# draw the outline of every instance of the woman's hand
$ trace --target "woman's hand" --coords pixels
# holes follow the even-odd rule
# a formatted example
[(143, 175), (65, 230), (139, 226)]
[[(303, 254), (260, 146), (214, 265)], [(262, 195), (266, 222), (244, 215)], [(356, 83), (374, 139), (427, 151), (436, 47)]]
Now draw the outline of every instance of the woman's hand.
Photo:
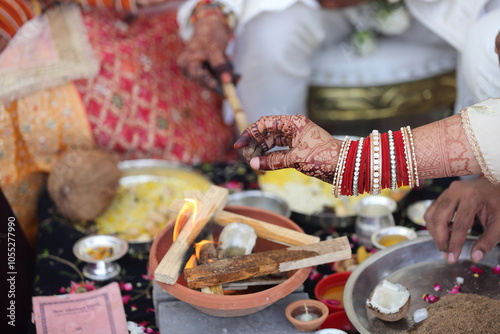
[(479, 262), (484, 255), (490, 251), (500, 240), (500, 187), (492, 185), (485, 177), (471, 181), (454, 181), (429, 208), (424, 216), (426, 225), (438, 248), (450, 263), (455, 263), (458, 259), (469, 230), (473, 225), (476, 215), (484, 227), (484, 231), (471, 248), (471, 259), (475, 262)]
[(202, 8), (198, 10), (211, 11), (205, 14), (201, 13), (194, 13), (199, 16), (194, 25), (194, 35), (188, 42), (178, 59), (178, 64), (185, 75), (202, 85), (212, 89), (217, 90), (220, 85), (218, 79), (224, 82), (231, 82), (232, 78), (232, 64), (226, 59), (225, 51), (232, 32), (224, 20), (222, 11), (219, 15), (214, 15), (214, 8), (204, 9)]
[[(283, 115), (279, 116), (268, 116), (260, 118), (247, 129), (234, 144), (234, 149), (241, 149), (245, 158), (249, 161), (251, 167), (257, 170), (272, 170), (284, 168), (294, 168), (307, 175), (315, 177), (329, 183), (332, 182), (341, 144), (340, 140), (334, 138), (326, 131), (302, 115), (288, 116)], [(275, 146), (284, 147), (288, 146), (289, 150), (267, 152)]]

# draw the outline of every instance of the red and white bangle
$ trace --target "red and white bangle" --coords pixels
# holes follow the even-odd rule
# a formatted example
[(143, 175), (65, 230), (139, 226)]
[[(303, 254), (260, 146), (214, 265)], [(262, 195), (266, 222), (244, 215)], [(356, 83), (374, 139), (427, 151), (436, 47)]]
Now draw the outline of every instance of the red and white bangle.
[(397, 187), (397, 181), (396, 164), (396, 160), (395, 149), (393, 133), (390, 129), (388, 132), (389, 148), (390, 167), (391, 185), (390, 189), (395, 190)]
[(419, 185), (418, 171), (413, 136), (411, 129), (408, 125), (395, 132), (390, 131), (382, 134), (375, 130), (368, 136), (357, 141), (352, 141), (347, 135), (341, 145), (332, 183), (333, 187), (332, 193), (335, 197), (357, 195), (367, 193), (378, 195), (382, 189), (393, 189), (404, 186), (414, 187)]
[(336, 197), (341, 197), (341, 190), (342, 178), (345, 166), (345, 163), (350, 144), (351, 139), (347, 136), (346, 136), (341, 146), (334, 176), (333, 181), (333, 185), (332, 194)]
[(382, 157), (380, 147), (380, 136), (378, 130), (373, 130), (371, 134), (371, 158), (372, 156), (371, 163), (371, 189), (370, 193), (376, 195), (380, 193), (381, 181), (381, 165)]
[(409, 144), (411, 153), (411, 157), (413, 169), (415, 183), (415, 187), (419, 187), (419, 178), (417, 165), (416, 156), (414, 145), (413, 135), (410, 126), (406, 127), (407, 136), (409, 140)]
[(358, 142), (358, 146), (356, 152), (355, 164), (354, 169), (353, 178), (353, 182), (352, 192), (353, 196), (358, 196), (359, 194), (358, 185), (360, 173), (361, 163), (361, 156), (363, 148), (364, 140), (364, 138), (360, 138)]

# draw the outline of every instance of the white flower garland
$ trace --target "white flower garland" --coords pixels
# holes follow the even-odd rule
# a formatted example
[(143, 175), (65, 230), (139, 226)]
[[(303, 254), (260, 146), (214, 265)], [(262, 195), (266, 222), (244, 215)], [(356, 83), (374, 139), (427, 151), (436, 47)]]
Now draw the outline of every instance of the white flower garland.
[(376, 35), (386, 35), (388, 36), (399, 35), (407, 31), (410, 26), (411, 17), (402, 0), (374, 0), (359, 6), (348, 8), (345, 12), (348, 18), (354, 26), (355, 30), (351, 37), (351, 44), (355, 53), (362, 56), (371, 54), (375, 51), (377, 46)]

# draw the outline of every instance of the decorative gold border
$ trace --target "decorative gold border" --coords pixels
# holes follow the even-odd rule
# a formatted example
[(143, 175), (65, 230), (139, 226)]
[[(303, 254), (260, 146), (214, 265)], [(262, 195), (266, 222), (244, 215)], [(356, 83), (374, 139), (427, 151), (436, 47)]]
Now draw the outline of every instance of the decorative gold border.
[(500, 183), (500, 181), (495, 178), (492, 174), (488, 166), (487, 165), (471, 126), (468, 111), (469, 107), (461, 111), (461, 116), (463, 128), (475, 157), (480, 167), (483, 174), (492, 184), (496, 185)]

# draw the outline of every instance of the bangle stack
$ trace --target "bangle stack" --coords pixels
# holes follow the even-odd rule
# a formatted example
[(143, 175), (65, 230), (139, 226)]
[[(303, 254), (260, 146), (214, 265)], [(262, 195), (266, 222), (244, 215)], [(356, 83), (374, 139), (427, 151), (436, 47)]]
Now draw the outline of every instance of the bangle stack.
[(343, 141), (341, 146), (333, 180), (333, 188), (332, 193), (335, 197), (346, 196), (355, 196), (365, 193), (376, 195), (380, 193), (382, 189), (395, 189), (399, 187), (407, 186), (411, 188), (419, 185), (418, 171), (413, 138), (412, 130), (408, 125), (395, 132), (390, 131), (380, 134), (376, 129), (367, 137), (354, 141), (347, 137)]
[(6, 40), (10, 40), (15, 34), (23, 24), (30, 20), (35, 16), (35, 12), (36, 8), (31, 4), (23, 0), (0, 0), (0, 36), (4, 37)]

